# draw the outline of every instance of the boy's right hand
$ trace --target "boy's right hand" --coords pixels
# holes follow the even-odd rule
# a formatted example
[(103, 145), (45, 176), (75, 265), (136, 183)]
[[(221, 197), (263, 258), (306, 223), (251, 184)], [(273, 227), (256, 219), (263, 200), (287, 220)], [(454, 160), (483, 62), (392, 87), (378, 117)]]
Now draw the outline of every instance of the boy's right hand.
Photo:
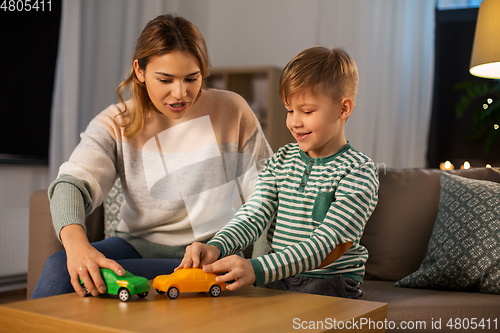
[(192, 267), (195, 268), (200, 267), (203, 265), (210, 264), (214, 262), (218, 259), (220, 255), (220, 251), (217, 247), (213, 245), (209, 245), (199, 242), (195, 242), (187, 247), (183, 258), (179, 266), (173, 270), (175, 271), (182, 268), (188, 268)]

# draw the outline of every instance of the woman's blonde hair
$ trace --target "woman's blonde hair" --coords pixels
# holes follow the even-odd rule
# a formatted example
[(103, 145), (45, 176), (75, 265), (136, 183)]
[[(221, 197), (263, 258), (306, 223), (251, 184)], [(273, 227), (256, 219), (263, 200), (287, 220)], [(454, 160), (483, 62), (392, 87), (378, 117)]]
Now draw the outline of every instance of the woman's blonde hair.
[[(202, 35), (196, 26), (187, 20), (181, 17), (168, 14), (159, 16), (149, 22), (143, 30), (138, 39), (133, 57), (133, 61), (137, 60), (140, 69), (144, 71), (153, 57), (162, 55), (177, 51), (191, 54), (199, 61), (201, 74), (204, 80), (209, 74), (209, 68), (210, 64), (206, 44)], [(121, 82), (117, 89), (117, 96), (124, 109), (119, 115), (121, 118), (120, 124), (124, 129), (124, 136), (131, 138), (136, 136), (143, 130), (146, 114), (152, 110), (156, 110), (148, 95), (146, 85), (138, 79), (132, 65), (129, 76), (125, 80)], [(128, 108), (122, 96), (126, 89), (134, 101), (133, 108)]]
[(293, 58), (285, 67), (281, 75), (280, 80), (279, 94), (282, 101), (285, 105), (289, 104), (290, 96), (299, 91), (308, 88), (337, 100), (344, 98), (351, 98), (355, 103), (359, 79), (357, 66), (353, 59), (344, 49), (338, 48), (330, 49), (323, 47), (313, 47), (302, 51)]

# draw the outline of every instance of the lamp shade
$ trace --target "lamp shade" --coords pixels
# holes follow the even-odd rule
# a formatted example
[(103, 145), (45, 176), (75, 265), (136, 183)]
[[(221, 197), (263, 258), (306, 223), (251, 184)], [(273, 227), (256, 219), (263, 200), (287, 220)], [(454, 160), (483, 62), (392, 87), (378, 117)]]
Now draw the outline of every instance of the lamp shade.
[(480, 6), (477, 20), (473, 47), (470, 68), (470, 73), (473, 75), (486, 78), (492, 78), (496, 79), (500, 78), (500, 0), (484, 0)]

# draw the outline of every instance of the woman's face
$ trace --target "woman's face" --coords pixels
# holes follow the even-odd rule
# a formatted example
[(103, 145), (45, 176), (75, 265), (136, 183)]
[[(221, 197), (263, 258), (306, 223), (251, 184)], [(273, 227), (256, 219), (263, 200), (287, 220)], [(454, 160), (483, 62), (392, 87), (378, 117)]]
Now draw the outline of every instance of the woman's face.
[(195, 102), (202, 85), (203, 80), (199, 63), (197, 59), (191, 54), (174, 51), (175, 52), (153, 57), (144, 70), (139, 69), (137, 60), (134, 61), (134, 68), (138, 79), (146, 85), (147, 91), (150, 99), (159, 112), (170, 118), (175, 119), (179, 119), (184, 116)]

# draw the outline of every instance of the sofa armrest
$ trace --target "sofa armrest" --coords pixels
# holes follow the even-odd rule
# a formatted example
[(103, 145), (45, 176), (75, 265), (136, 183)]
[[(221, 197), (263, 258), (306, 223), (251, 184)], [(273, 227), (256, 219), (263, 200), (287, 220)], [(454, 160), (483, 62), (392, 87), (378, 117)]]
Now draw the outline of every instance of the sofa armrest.
[[(29, 226), (29, 246), (28, 265), (27, 288), (27, 299), (31, 298), (31, 296), (42, 272), (46, 261), (51, 255), (63, 249), (62, 245), (56, 235), (53, 227), (50, 209), (50, 204), (46, 190), (41, 190), (32, 194), (30, 201)], [(102, 205), (86, 218), (86, 225), (89, 241), (94, 242), (104, 239), (104, 217)]]

